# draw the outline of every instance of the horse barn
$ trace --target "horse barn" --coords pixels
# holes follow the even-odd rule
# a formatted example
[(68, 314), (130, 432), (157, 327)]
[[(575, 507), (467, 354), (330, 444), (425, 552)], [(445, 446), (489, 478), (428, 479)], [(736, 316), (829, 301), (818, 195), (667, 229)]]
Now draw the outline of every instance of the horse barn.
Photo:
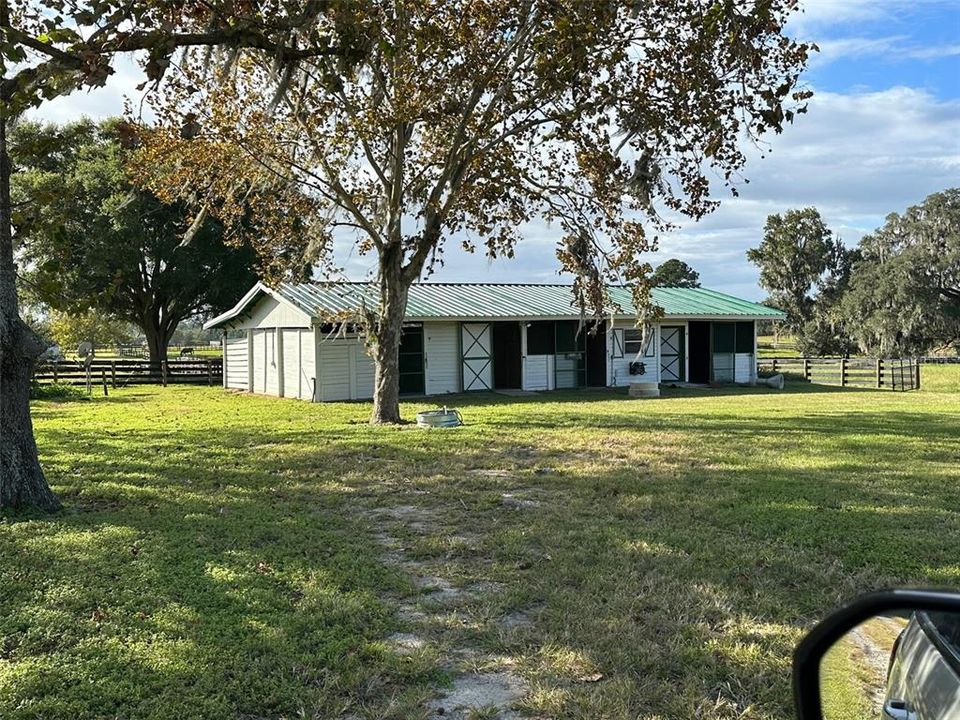
[[(497, 390), (540, 391), (567, 388), (627, 386), (631, 383), (750, 383), (756, 380), (756, 320), (783, 319), (779, 310), (703, 288), (654, 288), (653, 300), (664, 312), (643, 345), (643, 333), (635, 328), (629, 288), (610, 287), (610, 296), (622, 309), (592, 333), (583, 328), (570, 285), (447, 283), (420, 283), (410, 289), (399, 359), (401, 394), (411, 396)], [(362, 336), (329, 320), (377, 304), (377, 288), (371, 284), (318, 282), (270, 288), (260, 283), (250, 290), (235, 307), (205, 324), (205, 328), (223, 329), (224, 386), (256, 393), (318, 401), (339, 401), (372, 398), (374, 386), (374, 362), (366, 353)]]

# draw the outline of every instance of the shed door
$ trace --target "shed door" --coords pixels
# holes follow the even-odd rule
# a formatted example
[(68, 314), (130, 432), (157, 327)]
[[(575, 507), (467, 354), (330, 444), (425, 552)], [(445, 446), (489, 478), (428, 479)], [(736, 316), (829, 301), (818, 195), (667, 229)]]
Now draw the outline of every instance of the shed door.
[(320, 382), (320, 399), (326, 401), (349, 400), (351, 396), (350, 385), (350, 363), (351, 345), (344, 342), (334, 342), (320, 345), (320, 366), (319, 370)]
[(462, 368), (463, 386), (464, 391), (485, 390), (492, 390), (491, 339), (491, 328), (489, 323), (461, 323)]
[(283, 355), (283, 397), (297, 398), (301, 396), (300, 380), (301, 372), (301, 353), (300, 330), (296, 329), (285, 329), (281, 332)]
[(684, 326), (661, 326), (661, 382), (681, 382), (685, 380), (685, 340), (684, 336), (685, 330)]
[(264, 365), (265, 377), (265, 393), (270, 395), (279, 396), (279, 374), (278, 359), (277, 332), (274, 328), (264, 331), (264, 336), (266, 356)]
[(266, 338), (264, 330), (252, 330), (253, 352), (252, 351), (253, 366), (252, 371), (253, 379), (253, 393), (264, 393), (266, 386)]

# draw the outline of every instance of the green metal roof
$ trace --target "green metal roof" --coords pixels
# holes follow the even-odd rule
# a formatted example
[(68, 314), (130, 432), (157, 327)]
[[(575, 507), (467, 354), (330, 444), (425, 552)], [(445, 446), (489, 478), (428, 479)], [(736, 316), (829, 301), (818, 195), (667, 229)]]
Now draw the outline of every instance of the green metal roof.
[[(407, 320), (435, 320), (576, 318), (580, 316), (570, 285), (548, 284), (450, 283), (416, 283), (410, 289), (406, 316)], [(231, 310), (207, 322), (204, 327), (217, 327), (240, 315), (263, 293), (274, 295), (314, 318), (322, 319), (356, 311), (363, 305), (374, 308), (378, 302), (377, 287), (369, 283), (347, 282), (313, 282), (298, 284), (282, 284), (273, 290), (259, 283)], [(663, 309), (664, 318), (743, 319), (784, 319), (782, 311), (705, 288), (663, 288), (653, 288), (653, 301)], [(609, 288), (611, 299), (621, 307), (614, 315), (623, 318), (635, 317), (629, 287), (613, 286)]]
[[(417, 283), (410, 288), (406, 318), (413, 320), (433, 319), (579, 317), (579, 310), (575, 307), (571, 285), (463, 283)], [(781, 311), (705, 288), (664, 288), (653, 288), (653, 299), (667, 317), (740, 317), (781, 319), (785, 316)], [(297, 285), (282, 284), (275, 292), (311, 315), (319, 317), (357, 309), (362, 302), (369, 307), (377, 305), (377, 288), (367, 283), (305, 283)], [(609, 289), (611, 297), (622, 309), (615, 315), (629, 317), (635, 315), (629, 288), (615, 285)]]

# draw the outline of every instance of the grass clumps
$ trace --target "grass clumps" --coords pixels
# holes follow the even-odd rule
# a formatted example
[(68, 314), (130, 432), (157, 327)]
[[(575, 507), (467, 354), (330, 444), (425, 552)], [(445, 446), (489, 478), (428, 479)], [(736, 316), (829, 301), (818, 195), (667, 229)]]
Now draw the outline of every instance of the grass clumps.
[[(368, 426), (368, 403), (313, 404), (192, 387), (125, 388), (86, 403), (35, 402), (34, 419), (44, 468), (66, 509), (52, 516), (0, 515), (0, 716), (13, 719), (291, 717), (424, 718), (426, 703), (453, 681), (445, 663), (459, 651), (480, 650), (523, 679), (528, 692), (519, 706), (527, 716), (778, 720), (791, 717), (790, 654), (805, 628), (857, 593), (892, 585), (960, 585), (960, 454), (960, 366), (924, 367), (923, 391), (898, 393), (788, 383), (787, 389), (666, 390), (660, 399), (630, 400), (623, 389), (547, 393), (522, 399), (483, 394), (444, 399), (461, 410), (467, 425), (449, 433)], [(406, 558), (461, 591), (452, 610), (430, 602), (379, 541), (387, 517)], [(417, 633), (429, 651), (403, 656), (385, 640), (395, 633)], [(436, 405), (432, 399), (403, 404), (405, 418)], [(419, 604), (415, 619), (395, 613), (400, 601)]]

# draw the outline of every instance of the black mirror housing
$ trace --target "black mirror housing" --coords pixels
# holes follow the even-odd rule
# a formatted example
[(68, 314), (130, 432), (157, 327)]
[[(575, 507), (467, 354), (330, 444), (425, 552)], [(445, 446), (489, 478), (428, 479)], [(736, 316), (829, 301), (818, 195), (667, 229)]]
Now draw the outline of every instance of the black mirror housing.
[(938, 591), (903, 589), (880, 591), (862, 596), (831, 614), (812, 629), (797, 646), (793, 656), (793, 688), (796, 711), (798, 720), (823, 720), (820, 684), (820, 664), (825, 654), (841, 637), (861, 623), (881, 613), (901, 610), (924, 611), (936, 611), (960, 613), (960, 593), (949, 591)]

